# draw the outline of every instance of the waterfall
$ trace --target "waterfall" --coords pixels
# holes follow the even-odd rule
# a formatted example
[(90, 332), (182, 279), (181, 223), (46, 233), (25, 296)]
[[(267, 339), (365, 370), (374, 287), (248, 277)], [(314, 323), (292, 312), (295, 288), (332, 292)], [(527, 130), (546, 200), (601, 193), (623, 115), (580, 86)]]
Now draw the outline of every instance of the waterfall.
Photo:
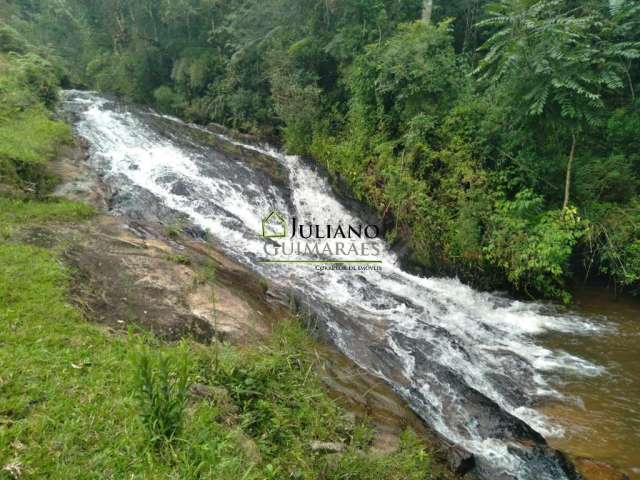
[[(347, 271), (317, 268), (312, 264), (264, 263), (266, 239), (260, 234), (261, 221), (269, 210), (310, 224), (353, 225), (368, 223), (334, 194), (326, 177), (308, 162), (266, 146), (243, 144), (170, 117), (122, 106), (91, 92), (67, 91), (63, 108), (72, 116), (76, 132), (90, 144), (90, 163), (119, 195), (117, 210), (124, 215), (151, 203), (185, 215), (193, 223), (209, 232), (216, 243), (229, 255), (266, 278), (275, 286), (291, 290), (308, 304), (335, 345), (361, 367), (387, 381), (433, 429), (448, 440), (474, 453), (478, 461), (477, 474), (486, 478), (512, 478), (524, 480), (559, 480), (570, 477), (560, 457), (546, 446), (541, 436), (562, 435), (562, 431), (534, 409), (537, 400), (560, 396), (546, 380), (549, 373), (564, 375), (600, 375), (603, 369), (568, 353), (543, 347), (537, 338), (546, 332), (558, 331), (581, 335), (594, 335), (602, 329), (598, 324), (575, 316), (555, 314), (543, 305), (512, 300), (499, 295), (477, 291), (452, 278), (423, 278), (401, 270), (398, 259), (382, 238), (371, 239), (380, 268)], [(205, 137), (228, 143), (234, 150), (219, 149)], [(277, 180), (263, 165), (270, 164), (283, 175), (284, 181)], [(258, 167), (245, 157), (260, 157)], [(331, 246), (342, 239), (325, 239)], [(317, 255), (312, 258), (322, 262), (327, 256)]]

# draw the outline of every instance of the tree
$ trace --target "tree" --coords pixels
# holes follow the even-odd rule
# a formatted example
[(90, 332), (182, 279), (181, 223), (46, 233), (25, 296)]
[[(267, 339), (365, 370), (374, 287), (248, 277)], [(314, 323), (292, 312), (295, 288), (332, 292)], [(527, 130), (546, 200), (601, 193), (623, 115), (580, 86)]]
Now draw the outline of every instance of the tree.
[(610, 28), (610, 36), (612, 40), (610, 43), (610, 54), (619, 60), (628, 86), (631, 102), (635, 102), (636, 97), (636, 93), (634, 85), (633, 70), (637, 59), (640, 58), (640, 5), (632, 0), (611, 0), (610, 9), (612, 20)]
[(597, 15), (573, 16), (577, 11), (567, 11), (562, 0), (545, 0), (532, 3), (528, 0), (501, 0), (489, 7), (488, 18), (480, 22), (478, 26), (495, 29), (492, 35), (482, 48), (486, 53), (475, 72), (483, 79), (496, 83), (502, 82), (509, 86), (522, 121), (545, 125), (551, 125), (563, 132), (569, 143), (564, 192), (563, 209), (569, 205), (572, 166), (579, 146), (580, 136), (587, 127), (598, 125), (601, 119), (599, 115), (604, 106), (603, 97), (605, 93), (621, 89), (624, 84), (621, 77), (620, 48), (624, 49), (623, 44), (613, 49), (603, 36), (604, 19)]
[(433, 0), (423, 0), (422, 16), (422, 20), (428, 24), (431, 20), (433, 5)]
[(419, 21), (411, 24), (401, 26), (393, 37), (379, 45), (372, 45), (355, 63), (351, 78), (352, 108), (351, 116), (359, 118), (363, 125), (368, 125), (372, 131), (382, 132), (390, 137), (405, 135), (418, 119), (421, 123), (431, 125), (431, 131), (452, 107), (461, 88), (460, 78), (464, 78), (463, 68), (456, 60), (450, 33), (450, 21), (445, 21), (436, 26)]

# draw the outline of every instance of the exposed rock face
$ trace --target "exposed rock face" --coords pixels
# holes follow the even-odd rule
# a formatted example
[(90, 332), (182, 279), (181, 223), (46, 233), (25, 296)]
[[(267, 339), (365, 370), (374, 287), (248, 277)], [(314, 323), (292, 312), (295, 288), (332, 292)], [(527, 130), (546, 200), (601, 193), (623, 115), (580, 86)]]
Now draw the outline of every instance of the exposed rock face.
[(101, 235), (87, 235), (82, 243), (72, 246), (65, 254), (66, 259), (74, 268), (75, 281), (73, 287), (73, 292), (83, 305), (88, 316), (99, 323), (104, 323), (116, 328), (125, 328), (129, 325), (134, 324), (150, 330), (162, 338), (175, 340), (188, 336), (205, 343), (210, 343), (214, 336), (214, 330), (211, 324), (188, 309), (184, 300), (186, 287), (192, 283), (192, 273), (188, 267), (171, 262), (163, 251), (129, 235), (117, 225), (99, 225)]
[[(264, 295), (257, 279), (238, 264), (196, 238), (204, 236), (203, 232), (187, 230), (180, 240), (166, 238), (158, 218), (172, 218), (171, 212), (141, 209), (138, 219), (117, 217), (102, 213), (116, 203), (123, 201), (126, 192), (110, 192), (86, 163), (86, 146), (81, 142), (74, 147), (66, 148), (52, 165), (53, 173), (62, 180), (53, 195), (89, 203), (99, 212), (92, 221), (77, 225), (47, 225), (24, 232), (25, 241), (43, 246), (65, 245), (64, 256), (74, 272), (73, 296), (91, 320), (123, 331), (130, 325), (137, 325), (152, 331), (161, 338), (173, 340), (188, 336), (205, 343), (211, 342), (215, 336), (243, 342), (265, 335), (272, 321), (287, 314), (279, 303), (270, 304), (261, 300)], [(202, 277), (201, 268), (205, 265), (215, 270), (215, 282)]]
[[(97, 219), (91, 224), (73, 232), (77, 240), (66, 250), (65, 257), (75, 271), (74, 293), (91, 319), (118, 328), (125, 328), (130, 324), (137, 324), (152, 331), (162, 338), (173, 340), (188, 336), (205, 343), (211, 342), (214, 336), (227, 338), (242, 342), (266, 333), (271, 320), (284, 314), (279, 308), (250, 301), (243, 290), (225, 282), (227, 278), (242, 275), (242, 271), (234, 269), (230, 263), (220, 259), (214, 250), (181, 250), (147, 230), (146, 237), (114, 218), (104, 216)], [(214, 284), (201, 277), (198, 267), (207, 261), (215, 268), (218, 281)], [(251, 284), (251, 279), (245, 279), (245, 284)], [(258, 292), (257, 279), (253, 281)]]

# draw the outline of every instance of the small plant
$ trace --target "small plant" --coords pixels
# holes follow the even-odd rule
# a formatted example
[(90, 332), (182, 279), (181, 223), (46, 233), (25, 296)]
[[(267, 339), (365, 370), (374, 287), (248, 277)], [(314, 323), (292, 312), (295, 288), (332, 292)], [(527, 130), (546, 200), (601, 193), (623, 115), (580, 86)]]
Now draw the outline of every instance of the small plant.
[(134, 356), (134, 394), (138, 401), (141, 420), (151, 436), (150, 441), (157, 448), (172, 443), (182, 429), (187, 401), (189, 362), (186, 348), (183, 344), (177, 353), (157, 353), (144, 346)]
[(261, 289), (263, 294), (266, 295), (269, 289), (269, 285), (268, 281), (265, 277), (261, 277), (259, 280), (259, 285)]
[(166, 225), (165, 224), (164, 230), (164, 234), (168, 237), (172, 239), (177, 239), (184, 231), (185, 226), (183, 219), (179, 219), (174, 222)]
[(190, 258), (185, 255), (181, 254), (176, 254), (174, 255), (167, 255), (167, 260), (182, 265), (191, 265), (191, 261)]
[(201, 286), (199, 285), (213, 284), (216, 279), (216, 271), (215, 264), (209, 261), (207, 261), (202, 267), (196, 270), (193, 281), (194, 287)]
[[(217, 300), (214, 283), (216, 279), (216, 270), (214, 264), (208, 264), (205, 269), (208, 280), (211, 284), (211, 313), (213, 321), (213, 325), (214, 331), (217, 336), (218, 332), (218, 324), (217, 322), (218, 318), (217, 314), (216, 305)], [(214, 343), (215, 363), (214, 362), (215, 371), (217, 372), (219, 368), (219, 359), (220, 351), (219, 353), (220, 342), (216, 339)]]

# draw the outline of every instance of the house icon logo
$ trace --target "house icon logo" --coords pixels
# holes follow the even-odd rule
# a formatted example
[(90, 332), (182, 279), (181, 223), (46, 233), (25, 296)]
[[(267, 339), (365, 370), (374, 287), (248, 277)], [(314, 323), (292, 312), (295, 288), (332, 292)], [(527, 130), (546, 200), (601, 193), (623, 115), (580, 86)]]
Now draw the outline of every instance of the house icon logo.
[(262, 220), (262, 236), (266, 238), (283, 238), (287, 236), (287, 222), (284, 215), (275, 210), (271, 210)]

